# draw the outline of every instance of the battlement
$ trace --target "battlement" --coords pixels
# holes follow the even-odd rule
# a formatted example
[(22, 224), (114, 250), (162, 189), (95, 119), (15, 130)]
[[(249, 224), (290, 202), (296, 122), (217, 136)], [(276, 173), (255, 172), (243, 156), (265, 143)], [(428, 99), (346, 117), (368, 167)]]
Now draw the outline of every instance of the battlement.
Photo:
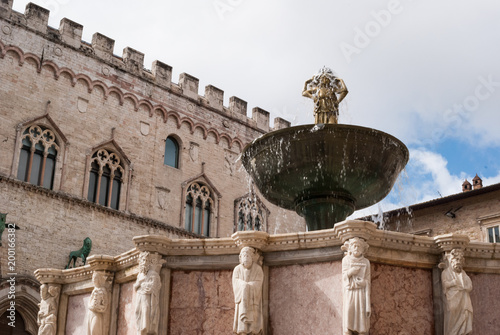
[[(247, 117), (247, 102), (235, 96), (229, 97), (229, 106), (223, 106), (224, 91), (211, 85), (206, 85), (203, 97), (199, 92), (199, 79), (187, 73), (180, 73), (178, 83), (172, 82), (172, 67), (158, 60), (153, 61), (150, 71), (144, 68), (144, 53), (129, 47), (124, 48), (121, 58), (114, 54), (114, 40), (98, 32), (94, 33), (90, 43), (82, 41), (83, 25), (65, 18), (60, 21), (59, 29), (51, 28), (48, 24), (50, 11), (33, 3), (27, 4), (24, 15), (13, 10), (13, 0), (0, 0), (0, 18), (13, 23), (18, 26), (25, 27), (48, 40), (61, 44), (111, 65), (127, 73), (138, 77), (163, 89), (185, 97), (206, 108), (249, 125), (262, 131), (267, 132), (271, 130), (269, 122), (269, 112), (257, 107), (253, 107), (251, 119)], [(279, 129), (291, 126), (290, 122), (276, 117), (274, 129)]]

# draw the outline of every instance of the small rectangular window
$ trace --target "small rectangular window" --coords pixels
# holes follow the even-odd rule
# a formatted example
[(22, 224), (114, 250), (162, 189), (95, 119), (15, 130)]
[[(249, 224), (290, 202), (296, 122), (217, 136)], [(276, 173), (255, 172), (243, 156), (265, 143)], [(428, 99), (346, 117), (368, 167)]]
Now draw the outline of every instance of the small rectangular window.
[(95, 202), (96, 200), (96, 193), (97, 181), (98, 177), (97, 173), (96, 173), (92, 171), (90, 174), (89, 185), (88, 196), (88, 200), (92, 202)]
[(30, 153), (29, 149), (27, 149), (23, 148), (20, 153), (20, 156), (18, 170), (18, 174), (17, 178), (20, 180), (24, 181), (28, 181), (27, 178), (28, 167), (29, 161)]
[(40, 184), (40, 180), (42, 164), (43, 160), (43, 153), (40, 154), (40, 153), (36, 151), (33, 155), (32, 158), (32, 162), (30, 179), (29, 181), (31, 184), (38, 185)]
[(491, 243), (500, 243), (500, 228), (499, 226), (495, 226), (487, 229), (488, 233), (488, 241)]
[(192, 220), (193, 208), (191, 203), (186, 203), (185, 212), (185, 229), (190, 232), (192, 231)]
[(53, 180), (55, 168), (55, 159), (49, 156), (46, 158), (45, 169), (43, 184), (42, 186), (49, 189), (52, 189), (53, 185)]
[(109, 189), (109, 176), (102, 174), (104, 175), (101, 175), (100, 189), (99, 194), (99, 200), (98, 202), (100, 205), (107, 206), (108, 195)]
[(119, 180), (115, 179), (113, 181), (113, 186), (112, 190), (110, 207), (114, 209), (118, 209), (119, 203), (119, 199), (121, 184)]

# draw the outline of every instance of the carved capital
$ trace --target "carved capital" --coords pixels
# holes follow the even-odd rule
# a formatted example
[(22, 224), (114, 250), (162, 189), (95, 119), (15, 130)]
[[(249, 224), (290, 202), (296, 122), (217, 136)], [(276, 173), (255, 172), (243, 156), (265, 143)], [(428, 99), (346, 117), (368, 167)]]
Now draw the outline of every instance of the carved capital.
[(448, 252), (454, 249), (459, 248), (464, 250), (468, 246), (470, 241), (469, 237), (465, 235), (451, 234), (447, 234), (445, 235), (441, 235), (434, 237), (435, 242), (441, 252)]
[(374, 235), (377, 229), (377, 225), (372, 222), (357, 220), (350, 220), (335, 224), (334, 229), (337, 236), (343, 243), (348, 240), (354, 237), (358, 237), (363, 238), (366, 242)]
[(261, 250), (265, 249), (268, 243), (269, 236), (266, 232), (256, 231), (238, 231), (231, 236), (234, 241), (240, 250), (246, 247), (252, 247), (256, 249)]
[(106, 255), (93, 255), (88, 258), (87, 261), (93, 271), (102, 271), (113, 272), (115, 267), (115, 262), (114, 257)]
[(63, 275), (63, 270), (55, 269), (43, 268), (41, 269), (37, 269), (34, 273), (37, 280), (42, 284), (63, 284), (65, 275)]

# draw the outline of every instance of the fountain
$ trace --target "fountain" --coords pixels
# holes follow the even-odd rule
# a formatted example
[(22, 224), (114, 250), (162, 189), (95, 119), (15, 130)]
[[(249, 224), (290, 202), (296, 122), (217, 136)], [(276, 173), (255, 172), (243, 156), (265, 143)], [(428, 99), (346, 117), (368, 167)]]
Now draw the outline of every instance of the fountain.
[(405, 145), (395, 137), (374, 129), (358, 126), (338, 124), (338, 106), (348, 92), (343, 80), (335, 76), (330, 69), (324, 68), (305, 83), (303, 95), (313, 99), (315, 104), (315, 125), (302, 125), (271, 132), (257, 139), (245, 147), (242, 154), (242, 163), (265, 198), (272, 203), (286, 209), (294, 210), (305, 219), (309, 231), (333, 228), (335, 223), (342, 221), (356, 210), (365, 208), (382, 200), (391, 190), (399, 174), (409, 160), (409, 152)]

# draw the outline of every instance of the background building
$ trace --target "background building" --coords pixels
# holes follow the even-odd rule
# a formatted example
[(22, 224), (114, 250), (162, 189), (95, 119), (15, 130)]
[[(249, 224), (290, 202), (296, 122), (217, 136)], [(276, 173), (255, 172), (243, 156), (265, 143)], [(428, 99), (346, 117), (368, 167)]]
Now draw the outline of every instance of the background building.
[(462, 193), (455, 194), (383, 213), (383, 217), (369, 216), (360, 219), (375, 222), (384, 229), (420, 235), (434, 236), (451, 233), (468, 235), (471, 241), (495, 243), (500, 243), (499, 227), (500, 223), (500, 184), (487, 185), (483, 187), (481, 178), (476, 175), (471, 182), (465, 180), (462, 186)]
[[(245, 145), (270, 130), (269, 112), (257, 107), (252, 109), (252, 118), (247, 117), (247, 103), (240, 98), (230, 97), (228, 106), (223, 106), (223, 90), (208, 85), (203, 96), (199, 95), (198, 79), (185, 73), (180, 74), (178, 83), (172, 82), (172, 67), (155, 60), (148, 71), (143, 66), (144, 53), (126, 47), (121, 58), (113, 53), (114, 40), (96, 32), (90, 44), (81, 40), (83, 26), (67, 19), (62, 20), (58, 30), (47, 26), (49, 11), (34, 4), (29, 4), (24, 14), (12, 11), (12, 0), (0, 1), (0, 213), (7, 213), (7, 221), (17, 224), (15, 252), (19, 309), (25, 319), (35, 318), (39, 293), (33, 271), (39, 267), (64, 268), (70, 251), (79, 249), (87, 236), (93, 241), (91, 254), (117, 254), (133, 248), (132, 238), (139, 235), (156, 234), (177, 238), (208, 237), (227, 237), (237, 230), (259, 230), (273, 232), (304, 231), (305, 225), (297, 214), (277, 208), (255, 194), (238, 158)], [(4, 233), (0, 256), (1, 277), (8, 277), (6, 237)], [(4, 280), (0, 290), (0, 316), (7, 307), (6, 292), (8, 285)], [(274, 122), (274, 129), (291, 126), (289, 122), (277, 117)]]

